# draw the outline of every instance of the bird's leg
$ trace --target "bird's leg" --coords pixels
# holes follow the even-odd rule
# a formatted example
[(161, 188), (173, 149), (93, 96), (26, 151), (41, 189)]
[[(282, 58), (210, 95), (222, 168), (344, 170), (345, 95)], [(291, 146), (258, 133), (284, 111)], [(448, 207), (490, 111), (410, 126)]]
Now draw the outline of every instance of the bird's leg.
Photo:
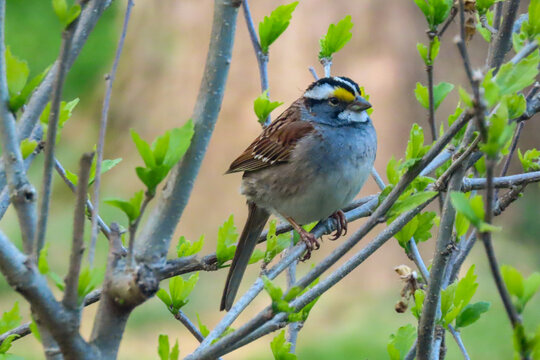
[(346, 235), (347, 231), (347, 227), (348, 225), (346, 217), (343, 211), (339, 210), (330, 216), (330, 217), (336, 220), (336, 230), (334, 234), (331, 238), (329, 239), (333, 241), (336, 240), (341, 236)]
[(304, 229), (290, 217), (285, 217), (285, 218), (299, 234), (302, 240), (306, 245), (307, 249), (307, 253), (302, 259), (302, 261), (308, 260), (311, 255), (311, 251), (319, 249), (320, 245), (319, 243), (313, 234), (308, 232)]

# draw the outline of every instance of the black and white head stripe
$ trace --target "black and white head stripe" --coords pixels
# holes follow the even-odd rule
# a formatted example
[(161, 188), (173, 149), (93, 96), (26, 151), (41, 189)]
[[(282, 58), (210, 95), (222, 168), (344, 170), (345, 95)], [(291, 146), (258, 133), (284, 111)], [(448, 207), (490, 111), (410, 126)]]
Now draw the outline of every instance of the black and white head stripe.
[(341, 88), (346, 90), (355, 96), (361, 96), (360, 88), (354, 81), (349, 78), (345, 77), (326, 77), (328, 78), (323, 78), (316, 81), (309, 86), (305, 92), (304, 97), (316, 100), (328, 99), (328, 98), (332, 97), (336, 89)]

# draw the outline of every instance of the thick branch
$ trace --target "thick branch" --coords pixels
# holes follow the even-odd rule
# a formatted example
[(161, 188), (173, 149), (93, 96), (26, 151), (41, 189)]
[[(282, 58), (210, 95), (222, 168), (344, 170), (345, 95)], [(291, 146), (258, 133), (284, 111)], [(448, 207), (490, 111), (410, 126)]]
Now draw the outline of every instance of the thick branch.
[(136, 241), (136, 256), (148, 263), (157, 263), (164, 262), (174, 230), (188, 202), (194, 183), (202, 162), (220, 110), (231, 59), (238, 7), (240, 6), (240, 0), (215, 0), (214, 17), (209, 50), (200, 90), (192, 118), (195, 125), (195, 133), (192, 139), (190, 147), (181, 162), (173, 169), (172, 174), (149, 220)]
[(29, 258), (21, 254), (9, 241), (4, 235), (0, 233), (0, 270), (6, 278), (10, 286), (22, 295), (31, 305), (33, 311), (39, 316), (40, 320), (57, 341), (64, 356), (69, 359), (98, 359), (99, 357), (94, 348), (88, 345), (80, 335), (74, 324), (75, 320), (71, 313), (67, 312), (60, 303), (56, 301), (47, 284), (47, 280), (42, 276)]

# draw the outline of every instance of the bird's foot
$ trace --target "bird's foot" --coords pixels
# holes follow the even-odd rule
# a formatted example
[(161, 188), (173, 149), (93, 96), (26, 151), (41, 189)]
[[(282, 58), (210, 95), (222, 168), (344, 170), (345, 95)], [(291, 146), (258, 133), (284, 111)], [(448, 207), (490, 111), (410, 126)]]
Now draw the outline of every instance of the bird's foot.
[(303, 229), (299, 233), (302, 241), (306, 244), (306, 254), (302, 257), (301, 261), (305, 261), (311, 258), (311, 252), (320, 248), (320, 245), (316, 238), (314, 234), (308, 232)]
[(336, 229), (335, 233), (329, 239), (333, 241), (336, 240), (341, 236), (342, 236), (346, 235), (347, 231), (347, 227), (348, 225), (346, 217), (343, 211), (339, 210), (330, 216), (330, 217), (336, 220)]

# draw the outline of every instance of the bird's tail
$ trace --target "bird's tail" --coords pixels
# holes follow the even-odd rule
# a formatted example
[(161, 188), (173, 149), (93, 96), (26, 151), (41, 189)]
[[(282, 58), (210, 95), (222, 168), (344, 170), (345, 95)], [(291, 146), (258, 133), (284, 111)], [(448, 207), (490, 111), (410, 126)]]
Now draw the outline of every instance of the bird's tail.
[(227, 279), (223, 293), (221, 303), (220, 310), (230, 310), (236, 295), (238, 291), (241, 280), (246, 269), (252, 254), (258, 242), (258, 239), (269, 217), (269, 213), (265, 210), (256, 206), (253, 202), (248, 202), (249, 211), (247, 220), (243, 230), (228, 274)]

